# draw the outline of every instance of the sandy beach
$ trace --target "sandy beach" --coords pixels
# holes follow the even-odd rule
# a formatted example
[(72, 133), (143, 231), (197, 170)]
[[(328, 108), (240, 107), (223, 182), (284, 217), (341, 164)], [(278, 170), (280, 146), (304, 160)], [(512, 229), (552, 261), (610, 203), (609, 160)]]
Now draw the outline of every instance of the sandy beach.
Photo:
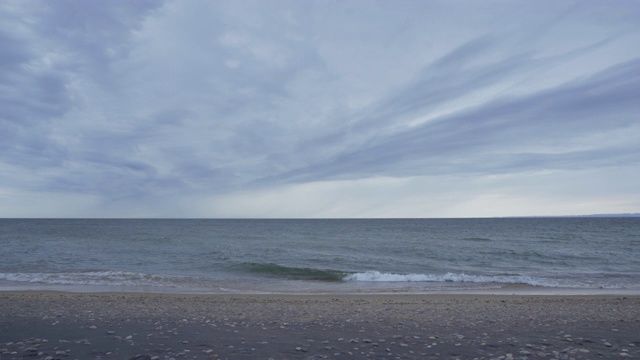
[(130, 293), (34, 292), (0, 292), (0, 359), (270, 359), (320, 359), (343, 358), (406, 359), (430, 358), (491, 359), (543, 359), (640, 358), (640, 296), (614, 295), (599, 296), (455, 295), (201, 295)]

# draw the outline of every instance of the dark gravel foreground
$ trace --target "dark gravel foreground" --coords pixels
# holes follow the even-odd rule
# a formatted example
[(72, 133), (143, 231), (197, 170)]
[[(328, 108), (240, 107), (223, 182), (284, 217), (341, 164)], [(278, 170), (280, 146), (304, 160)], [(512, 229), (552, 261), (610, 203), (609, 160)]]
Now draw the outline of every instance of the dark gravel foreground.
[(0, 292), (0, 359), (247, 359), (494, 359), (565, 359), (640, 358), (640, 296), (556, 296), (494, 295), (192, 295), (113, 293)]

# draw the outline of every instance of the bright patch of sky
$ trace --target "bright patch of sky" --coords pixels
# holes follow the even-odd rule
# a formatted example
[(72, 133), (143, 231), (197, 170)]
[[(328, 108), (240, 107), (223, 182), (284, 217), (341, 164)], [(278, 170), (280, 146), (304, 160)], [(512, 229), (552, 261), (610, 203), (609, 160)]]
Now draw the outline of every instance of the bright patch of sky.
[(0, 217), (463, 217), (640, 212), (640, 33), (640, 3), (633, 1), (371, 1), (75, 1), (21, 1), (0, 1)]

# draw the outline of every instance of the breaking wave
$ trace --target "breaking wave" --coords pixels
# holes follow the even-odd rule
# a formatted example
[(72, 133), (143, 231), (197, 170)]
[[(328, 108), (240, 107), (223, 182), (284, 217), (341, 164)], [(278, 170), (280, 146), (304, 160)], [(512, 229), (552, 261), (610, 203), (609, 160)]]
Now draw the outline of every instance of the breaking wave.
[(415, 282), (448, 283), (505, 284), (514, 284), (550, 287), (569, 287), (590, 286), (586, 284), (561, 283), (553, 279), (525, 276), (518, 274), (478, 275), (459, 273), (434, 274), (400, 273), (393, 273), (376, 271), (356, 272), (350, 272), (331, 269), (321, 269), (285, 266), (272, 263), (244, 263), (240, 265), (242, 271), (258, 275), (293, 280), (298, 280), (334, 282)]
[[(430, 283), (434, 285), (449, 283), (516, 285), (525, 285), (554, 288), (638, 288), (637, 285), (610, 283), (602, 284), (566, 279), (557, 279), (516, 274), (478, 275), (460, 273), (430, 274), (379, 272), (381, 271), (349, 272), (330, 269), (320, 269), (286, 266), (270, 263), (243, 263), (239, 265), (243, 272), (250, 273), (264, 277), (279, 278), (288, 280), (315, 281), (336, 283), (345, 282)], [(44, 285), (116, 286), (121, 287), (161, 287), (167, 289), (177, 289), (192, 286), (204, 286), (208, 288), (212, 279), (183, 276), (173, 276), (122, 271), (86, 271), (82, 272), (22, 273), (0, 273), (0, 281), (21, 284)]]
[(242, 263), (241, 268), (245, 271), (251, 273), (273, 277), (277, 277), (292, 280), (307, 280), (330, 281), (342, 281), (347, 273), (340, 271), (328, 269), (320, 269), (284, 266), (272, 263)]
[(343, 280), (348, 281), (373, 282), (443, 282), (466, 283), (488, 283), (511, 284), (518, 284), (549, 287), (566, 287), (571, 285), (565, 284), (561, 284), (556, 281), (550, 279), (534, 278), (527, 276), (506, 274), (504, 275), (474, 275), (454, 273), (439, 274), (408, 274), (386, 273), (375, 271), (367, 271), (346, 275)]

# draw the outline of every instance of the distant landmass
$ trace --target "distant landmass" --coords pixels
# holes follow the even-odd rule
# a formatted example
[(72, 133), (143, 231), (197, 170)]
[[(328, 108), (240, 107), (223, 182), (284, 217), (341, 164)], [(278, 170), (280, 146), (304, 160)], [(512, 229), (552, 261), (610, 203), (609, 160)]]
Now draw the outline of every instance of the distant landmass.
[(601, 214), (581, 215), (577, 215), (577, 217), (640, 217), (640, 213), (620, 213), (618, 214)]
[(640, 217), (640, 213), (614, 213), (612, 214), (598, 214), (576, 215), (551, 215), (529, 216), (510, 216), (504, 218), (608, 218), (606, 217), (615, 218), (623, 218)]

